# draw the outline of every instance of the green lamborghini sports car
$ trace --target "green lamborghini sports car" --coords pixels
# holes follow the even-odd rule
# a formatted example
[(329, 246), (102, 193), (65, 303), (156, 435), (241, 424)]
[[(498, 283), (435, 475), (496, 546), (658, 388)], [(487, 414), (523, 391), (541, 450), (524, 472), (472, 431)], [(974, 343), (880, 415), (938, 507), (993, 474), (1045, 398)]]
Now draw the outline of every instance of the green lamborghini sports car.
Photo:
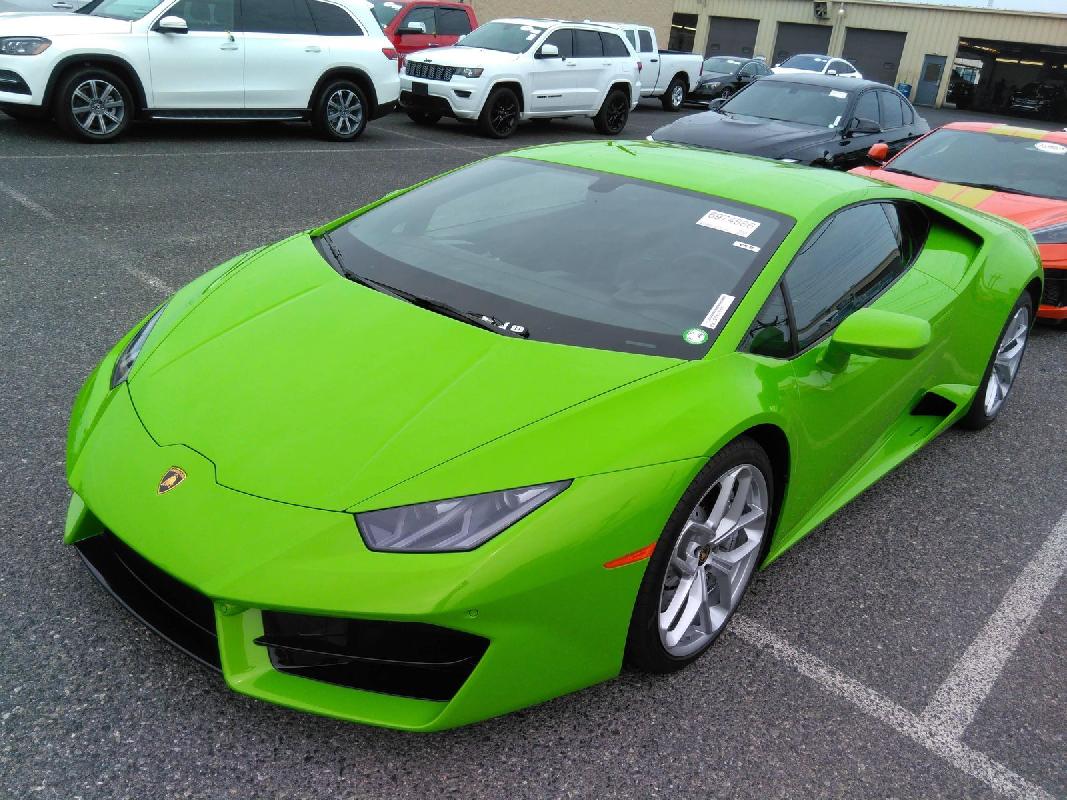
[(216, 669), (237, 692), (311, 712), (398, 729), (429, 730), (465, 725), (614, 677), (625, 662), (656, 673), (685, 667), (703, 654), (737, 609), (756, 567), (769, 563), (856, 495), (955, 422), (978, 429), (1001, 412), (1022, 358), (1043, 279), (1035, 245), (1026, 230), (960, 206), (858, 177), (754, 158), (653, 143), (597, 142), (535, 147), (482, 161), (383, 199), (333, 223), (234, 258), (178, 291), (115, 346), (79, 391), (69, 428), (67, 474), (73, 492), (65, 532), (96, 577), (132, 612), (177, 646)]

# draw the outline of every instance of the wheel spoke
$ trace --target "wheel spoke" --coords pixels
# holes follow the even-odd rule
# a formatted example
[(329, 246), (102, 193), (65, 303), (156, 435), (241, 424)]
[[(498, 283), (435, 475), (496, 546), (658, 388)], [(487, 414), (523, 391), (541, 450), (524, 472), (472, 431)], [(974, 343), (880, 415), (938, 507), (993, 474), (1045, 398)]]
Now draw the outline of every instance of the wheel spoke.
[(668, 631), (667, 642), (669, 646), (677, 645), (688, 631), (706, 603), (706, 582), (703, 570), (698, 570), (685, 595), (681, 612), (672, 630)]
[(689, 595), (691, 588), (697, 580), (696, 572), (694, 572), (680, 580), (672, 598), (666, 609), (660, 613), (660, 624), (662, 629), (667, 629), (671, 628), (673, 624)]

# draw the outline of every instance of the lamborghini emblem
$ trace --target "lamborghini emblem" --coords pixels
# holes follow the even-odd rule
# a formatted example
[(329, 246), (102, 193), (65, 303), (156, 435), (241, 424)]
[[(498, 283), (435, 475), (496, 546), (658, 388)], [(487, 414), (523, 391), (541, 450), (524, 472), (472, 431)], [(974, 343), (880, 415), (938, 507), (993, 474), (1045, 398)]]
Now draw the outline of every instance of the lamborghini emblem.
[(169, 491), (177, 486), (185, 480), (186, 474), (181, 468), (174, 466), (167, 470), (161, 479), (158, 485), (157, 493), (161, 495)]

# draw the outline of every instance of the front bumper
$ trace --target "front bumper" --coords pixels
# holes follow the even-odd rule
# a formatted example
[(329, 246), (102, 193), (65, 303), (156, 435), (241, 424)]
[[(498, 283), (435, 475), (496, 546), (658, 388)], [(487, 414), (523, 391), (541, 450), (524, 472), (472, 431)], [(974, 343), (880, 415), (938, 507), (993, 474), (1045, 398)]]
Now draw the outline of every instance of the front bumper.
[(1036, 315), (1040, 318), (1054, 320), (1067, 320), (1067, 244), (1041, 244), (1039, 249), (1044, 270), (1044, 287), (1041, 302)]
[(0, 104), (24, 106), (43, 106), (48, 80), (55, 58), (52, 52), (57, 47), (53, 47), (38, 56), (18, 56), (0, 55)]
[[(466, 120), (476, 120), (480, 115), (485, 100), (487, 88), (483, 79), (464, 79), (455, 75), (450, 81), (433, 80), (414, 78), (402, 73), (400, 77), (400, 106), (406, 110), (423, 111)], [(420, 89), (416, 92), (416, 84), (427, 87), (424, 92)]]
[[(155, 630), (207, 663), (218, 666), (227, 684), (238, 692), (294, 708), (353, 721), (411, 730), (434, 730), (470, 723), (543, 701), (614, 676), (620, 669), (630, 615), (646, 561), (608, 571), (603, 564), (657, 539), (677, 497), (701, 464), (687, 461), (579, 479), (564, 494), (472, 553), (426, 554), (372, 553), (363, 546), (351, 514), (310, 509), (267, 500), (218, 486), (213, 463), (185, 445), (156, 443), (140, 423), (126, 384), (108, 391), (109, 359), (87, 381), (76, 405), (67, 476), (73, 492), (64, 541), (79, 546), (99, 578), (102, 571), (88, 550), (116, 549), (153, 576), (139, 583), (166, 588), (138, 601), (112, 580), (108, 588)], [(377, 664), (379, 681), (368, 690), (299, 674), (301, 665), (284, 659), (285, 641), (272, 637), (270, 615), (275, 612), (351, 621), (418, 624), (487, 643), (480, 654), (474, 644), (448, 663), (468, 659), (449, 691), (432, 700)], [(162, 495), (157, 489), (161, 476), (174, 465), (185, 470), (185, 481)], [(200, 609), (160, 621), (160, 596), (168, 608)], [(214, 615), (215, 640), (204, 639)]]

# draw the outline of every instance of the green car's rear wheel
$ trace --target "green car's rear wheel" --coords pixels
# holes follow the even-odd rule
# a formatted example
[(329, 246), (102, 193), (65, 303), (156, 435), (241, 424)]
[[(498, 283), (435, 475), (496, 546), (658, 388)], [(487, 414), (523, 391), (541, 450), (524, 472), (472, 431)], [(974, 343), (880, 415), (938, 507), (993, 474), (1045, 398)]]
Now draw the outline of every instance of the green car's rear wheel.
[(722, 631), (737, 608), (769, 544), (773, 511), (773, 473), (769, 458), (757, 442), (742, 436), (723, 449), (702, 469), (676, 507), (650, 561), (638, 595), (627, 641), (627, 658), (633, 665), (651, 672), (669, 672), (685, 666), (700, 656)]
[(977, 430), (986, 427), (998, 416), (1013, 386), (1027, 344), (1033, 316), (1033, 302), (1029, 293), (1024, 291), (1009, 315), (968, 413), (960, 422), (963, 427)]

